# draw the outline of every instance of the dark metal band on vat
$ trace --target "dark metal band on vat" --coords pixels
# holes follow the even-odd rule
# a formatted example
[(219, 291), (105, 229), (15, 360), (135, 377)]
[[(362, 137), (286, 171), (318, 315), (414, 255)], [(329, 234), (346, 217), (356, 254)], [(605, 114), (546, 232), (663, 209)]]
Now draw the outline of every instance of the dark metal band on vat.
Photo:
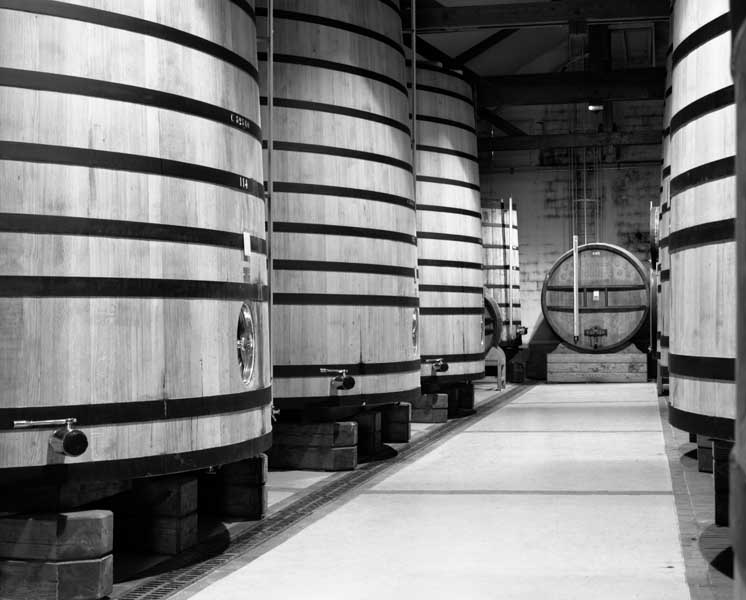
[(0, 85), (4, 86), (85, 96), (131, 103), (154, 107), (208, 119), (244, 132), (261, 142), (262, 134), (259, 124), (247, 117), (218, 106), (184, 96), (136, 86), (116, 83), (94, 79), (19, 69), (0, 68)]
[(195, 470), (240, 461), (267, 451), (272, 444), (272, 432), (239, 443), (201, 450), (182, 452), (173, 454), (90, 462), (45, 465), (41, 466), (2, 469), (3, 485), (40, 482), (45, 484), (69, 481), (103, 481), (121, 479), (131, 479), (141, 477)]
[[(440, 358), (444, 359), (447, 363), (470, 362), (483, 360), (484, 354), (480, 352), (481, 353), (463, 354), (451, 354), (429, 355), (422, 355), (421, 358), (423, 365), (425, 361)], [(479, 310), (483, 310), (483, 308)]]
[(479, 219), (483, 219), (481, 213), (462, 208), (446, 206), (436, 205), (421, 204), (417, 203), (417, 211), (423, 211), (438, 212), (463, 215)]
[(307, 234), (332, 235), (376, 239), (405, 243), (409, 245), (416, 245), (416, 237), (411, 235), (399, 232), (379, 229), (309, 223), (284, 222), (274, 221), (272, 230), (276, 233), (286, 233)]
[(483, 240), (479, 237), (440, 233), (427, 232), (423, 231), (418, 231), (416, 236), (420, 239), (427, 239), (460, 242), (475, 244), (481, 246)]
[(14, 420), (33, 420), (62, 419), (73, 416), (77, 419), (76, 426), (84, 427), (133, 423), (141, 423), (215, 415), (251, 410), (269, 405), (271, 399), (271, 387), (232, 394), (186, 398), (166, 398), (155, 400), (97, 404), (63, 405), (36, 407), (0, 408), (0, 430), (12, 430)]
[(307, 305), (352, 306), (381, 306), (404, 307), (419, 307), (419, 298), (415, 297), (355, 294), (315, 294), (273, 293), (273, 305)]
[(674, 231), (670, 235), (670, 253), (674, 254), (681, 251), (694, 248), (731, 242), (735, 242), (735, 219), (726, 219), (724, 220), (705, 223)]
[(476, 315), (480, 316), (484, 314), (484, 309), (483, 305), (478, 307), (420, 307), (420, 315), (446, 316), (467, 315)]
[[(678, 409), (669, 403), (668, 405), (669, 423), (678, 429), (721, 440), (734, 440), (735, 423), (733, 419), (712, 416), (699, 413), (694, 413)], [(670, 375), (675, 375), (672, 371)]]
[(439, 292), (469, 294), (476, 294), (483, 295), (483, 288), (479, 286), (443, 285), (419, 285), (419, 292)]
[[(389, 86), (407, 95), (407, 88), (397, 80), (375, 71), (331, 61), (309, 57), (284, 54), (273, 54), (273, 59), (276, 64), (285, 64), (297, 66), (305, 66), (318, 68), (351, 74), (379, 82)], [(267, 52), (260, 52), (258, 55), (260, 61), (267, 61)]]
[[(427, 386), (437, 384), (436, 389), (443, 384), (456, 383), (460, 383), (478, 380), (485, 377), (485, 370), (476, 372), (455, 374), (453, 375), (439, 375), (435, 376), (429, 375), (421, 375), (421, 381), (423, 386)], [(484, 360), (485, 354), (483, 352), (477, 362)]]
[[(302, 410), (307, 408), (328, 407), (357, 407), (363, 405), (370, 406), (403, 402), (410, 402), (420, 397), (422, 393), (420, 386), (409, 390), (379, 393), (337, 396), (274, 397), (274, 405), (281, 410)], [(419, 367), (410, 373), (415, 376), (420, 374)]]
[[(273, 107), (321, 112), (355, 118), (378, 123), (392, 127), (410, 135), (410, 131), (409, 126), (394, 119), (379, 114), (337, 105), (323, 103), (310, 101), (276, 97), (273, 101)], [(266, 97), (261, 97), (260, 100), (261, 105), (265, 106), (269, 103)]]
[(433, 259), (418, 259), (418, 266), (439, 267), (465, 269), (482, 270), (482, 263), (476, 263), (460, 261), (441, 260)]
[[(378, 32), (362, 26), (339, 20), (312, 14), (280, 9), (275, 8), (273, 12), (274, 20), (287, 20), (338, 29), (369, 38), (386, 45), (394, 49), (404, 57), (404, 50), (401, 43)], [(266, 7), (258, 7), (256, 12), (258, 16), (265, 17), (269, 14)]]
[(417, 122), (426, 122), (458, 128), (466, 131), (470, 133), (476, 134), (476, 128), (462, 122), (435, 116), (430, 116), (422, 114), (417, 114)]
[[(473, 106), (473, 100), (466, 96), (458, 93), (451, 90), (438, 88), (438, 87), (426, 85), (418, 83), (417, 88), (417, 92), (429, 92), (454, 98)], [(407, 86), (411, 88), (411, 83)], [(409, 65), (411, 61), (407, 61)]]
[(675, 177), (671, 180), (670, 189), (671, 198), (693, 188), (714, 181), (730, 177), (735, 176), (735, 156), (730, 156), (698, 166)]
[[(43, 214), (0, 213), (0, 232), (26, 233), (50, 235), (64, 235), (115, 238), (205, 245), (244, 250), (243, 234), (239, 233), (194, 227), (179, 226), (170, 224), (60, 216)], [(252, 235), (250, 239), (252, 253), (266, 254), (266, 240)]]
[(340, 262), (326, 261), (286, 260), (277, 259), (273, 261), (273, 269), (277, 271), (307, 271), (374, 274), (406, 277), (414, 279), (415, 274), (415, 270), (411, 268), (369, 263)]
[(416, 149), (422, 152), (428, 152), (452, 156), (465, 159), (474, 162), (478, 162), (478, 156), (470, 154), (466, 152), (435, 146), (417, 144)]
[(664, 167), (663, 168), (661, 174), (662, 178), (664, 179), (671, 176), (671, 166), (669, 165)]
[(269, 295), (267, 286), (246, 283), (196, 280), (100, 277), (51, 277), (29, 276), (0, 276), (0, 297), (41, 297), (45, 298), (60, 297), (98, 297), (224, 300), (267, 302)]
[(728, 358), (705, 356), (696, 356), (682, 355), (669, 353), (669, 366), (671, 374), (683, 378), (730, 382), (735, 382), (735, 358)]
[(673, 134), (682, 128), (707, 114), (730, 106), (734, 106), (735, 98), (734, 86), (730, 85), (717, 91), (713, 92), (702, 97), (683, 108), (672, 117), (671, 122), (671, 133)]
[(730, 21), (730, 15), (726, 13), (699, 28), (682, 41), (674, 50), (672, 54), (672, 66), (674, 67), (692, 52), (701, 46), (725, 33), (729, 33), (731, 28)]
[(0, 0), (0, 8), (68, 19), (118, 29), (160, 39), (210, 55), (236, 67), (247, 74), (258, 84), (258, 72), (257, 67), (241, 56), (219, 44), (181, 30), (154, 22), (118, 13), (51, 0)]
[(19, 142), (0, 141), (0, 160), (33, 162), (115, 170), (170, 177), (210, 184), (229, 188), (264, 200), (264, 189), (261, 183), (253, 179), (230, 172), (206, 166), (154, 157), (124, 153), (73, 147)]
[(330, 364), (294, 365), (274, 365), (273, 370), (273, 376), (280, 378), (305, 377), (318, 377), (325, 378), (329, 376), (321, 373), (322, 368), (347, 370), (349, 375), (355, 376), (392, 374), (419, 371), (420, 365), (420, 359), (398, 362), (374, 363), (340, 364), (336, 363)]
[[(324, 155), (368, 161), (393, 166), (407, 171), (411, 173), (413, 169), (411, 163), (385, 155), (346, 148), (319, 145), (294, 142), (275, 141), (272, 148), (276, 151), (281, 151)], [(262, 146), (267, 149), (267, 142), (265, 141)]]
[[(644, 305), (637, 305), (633, 306), (621, 306), (591, 307), (580, 307), (578, 311), (582, 314), (603, 313), (615, 313), (640, 312), (647, 312), (648, 307)], [(547, 311), (567, 313), (573, 313), (573, 307), (559, 306), (548, 306), (545, 307)]]
[(337, 186), (287, 182), (274, 182), (273, 187), (275, 193), (287, 193), (321, 195), (351, 198), (363, 200), (368, 200), (386, 203), (414, 209), (414, 201), (410, 198), (376, 191)]
[[(428, 62), (422, 61), (417, 61), (417, 69), (432, 71), (452, 77), (466, 84), (471, 88), (471, 84), (465, 76), (458, 72), (451, 69)], [(406, 59), (406, 67), (411, 67), (412, 62), (411, 59)], [(467, 101), (473, 104), (473, 100), (467, 98)], [(438, 87), (438, 93), (441, 93)], [(418, 90), (420, 87), (418, 84)]]

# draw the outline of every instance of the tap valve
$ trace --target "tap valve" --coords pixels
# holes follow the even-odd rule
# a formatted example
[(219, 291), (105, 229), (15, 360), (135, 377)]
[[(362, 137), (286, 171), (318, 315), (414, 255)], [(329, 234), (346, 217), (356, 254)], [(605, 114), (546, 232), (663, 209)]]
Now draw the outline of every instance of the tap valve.
[(440, 372), (447, 372), (449, 368), (448, 363), (442, 358), (436, 358), (432, 359), (426, 359), (425, 363), (431, 365), (431, 372), (432, 376), (436, 376)]
[(63, 419), (43, 420), (32, 421), (24, 420), (14, 421), (13, 426), (18, 429), (22, 429), (48, 427), (58, 427), (49, 438), (49, 444), (53, 451), (66, 456), (76, 457), (81, 455), (88, 449), (88, 440), (85, 433), (72, 427), (77, 422), (76, 418), (67, 418)]
[(344, 369), (333, 369), (321, 368), (320, 373), (334, 375), (330, 381), (330, 387), (333, 391), (346, 390), (352, 389), (355, 385), (355, 380), (352, 376), (348, 375), (348, 370)]

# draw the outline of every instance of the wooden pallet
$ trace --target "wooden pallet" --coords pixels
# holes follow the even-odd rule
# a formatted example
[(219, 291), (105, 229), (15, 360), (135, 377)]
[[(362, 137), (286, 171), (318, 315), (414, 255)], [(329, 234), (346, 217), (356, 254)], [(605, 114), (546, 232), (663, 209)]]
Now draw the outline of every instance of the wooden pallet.
[(603, 354), (579, 353), (560, 344), (554, 351), (547, 355), (547, 383), (614, 383), (647, 382), (647, 356), (631, 344), (619, 352)]

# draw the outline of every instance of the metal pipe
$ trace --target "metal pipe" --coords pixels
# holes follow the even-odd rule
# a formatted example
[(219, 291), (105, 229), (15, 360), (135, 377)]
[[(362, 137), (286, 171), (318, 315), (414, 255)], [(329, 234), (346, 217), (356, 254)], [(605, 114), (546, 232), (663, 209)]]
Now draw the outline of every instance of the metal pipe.
[(514, 249), (513, 238), (513, 207), (512, 196), (510, 196), (508, 203), (508, 267), (507, 288), (508, 292), (507, 296), (508, 310), (508, 328), (509, 336), (513, 337), (513, 286), (514, 268), (513, 253)]
[(579, 304), (578, 300), (579, 292), (579, 264), (578, 241), (578, 236), (573, 234), (573, 339), (576, 344), (579, 339), (579, 329), (580, 325), (579, 318)]
[(417, 149), (417, 75), (416, 71), (417, 55), (417, 40), (416, 17), (416, 0), (411, 0), (411, 50), (412, 54), (411, 67), (412, 73), (411, 77), (412, 83), (411, 101), (412, 123), (411, 127), (412, 151), (413, 181), (413, 201), (416, 210), (417, 202), (417, 174), (418, 170)]

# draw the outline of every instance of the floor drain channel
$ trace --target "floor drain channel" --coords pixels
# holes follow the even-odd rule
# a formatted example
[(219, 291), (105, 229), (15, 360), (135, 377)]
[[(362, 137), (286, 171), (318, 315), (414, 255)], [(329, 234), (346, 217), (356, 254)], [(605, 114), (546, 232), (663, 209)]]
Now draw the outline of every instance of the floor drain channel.
[[(238, 557), (256, 548), (305, 519), (314, 512), (333, 502), (376, 477), (379, 473), (416, 456), (435, 443), (459, 430), (464, 429), (473, 422), (473, 418), (467, 417), (449, 421), (431, 433), (411, 443), (400, 450), (397, 457), (391, 460), (363, 464), (347, 475), (303, 496), (283, 509), (259, 522), (256, 526), (235, 537), (221, 554), (191, 565), (173, 570), (156, 576), (119, 596), (112, 597), (112, 600), (162, 600), (182, 590)], [(476, 417), (483, 418), (533, 386), (520, 386), (512, 389), (481, 405)]]

